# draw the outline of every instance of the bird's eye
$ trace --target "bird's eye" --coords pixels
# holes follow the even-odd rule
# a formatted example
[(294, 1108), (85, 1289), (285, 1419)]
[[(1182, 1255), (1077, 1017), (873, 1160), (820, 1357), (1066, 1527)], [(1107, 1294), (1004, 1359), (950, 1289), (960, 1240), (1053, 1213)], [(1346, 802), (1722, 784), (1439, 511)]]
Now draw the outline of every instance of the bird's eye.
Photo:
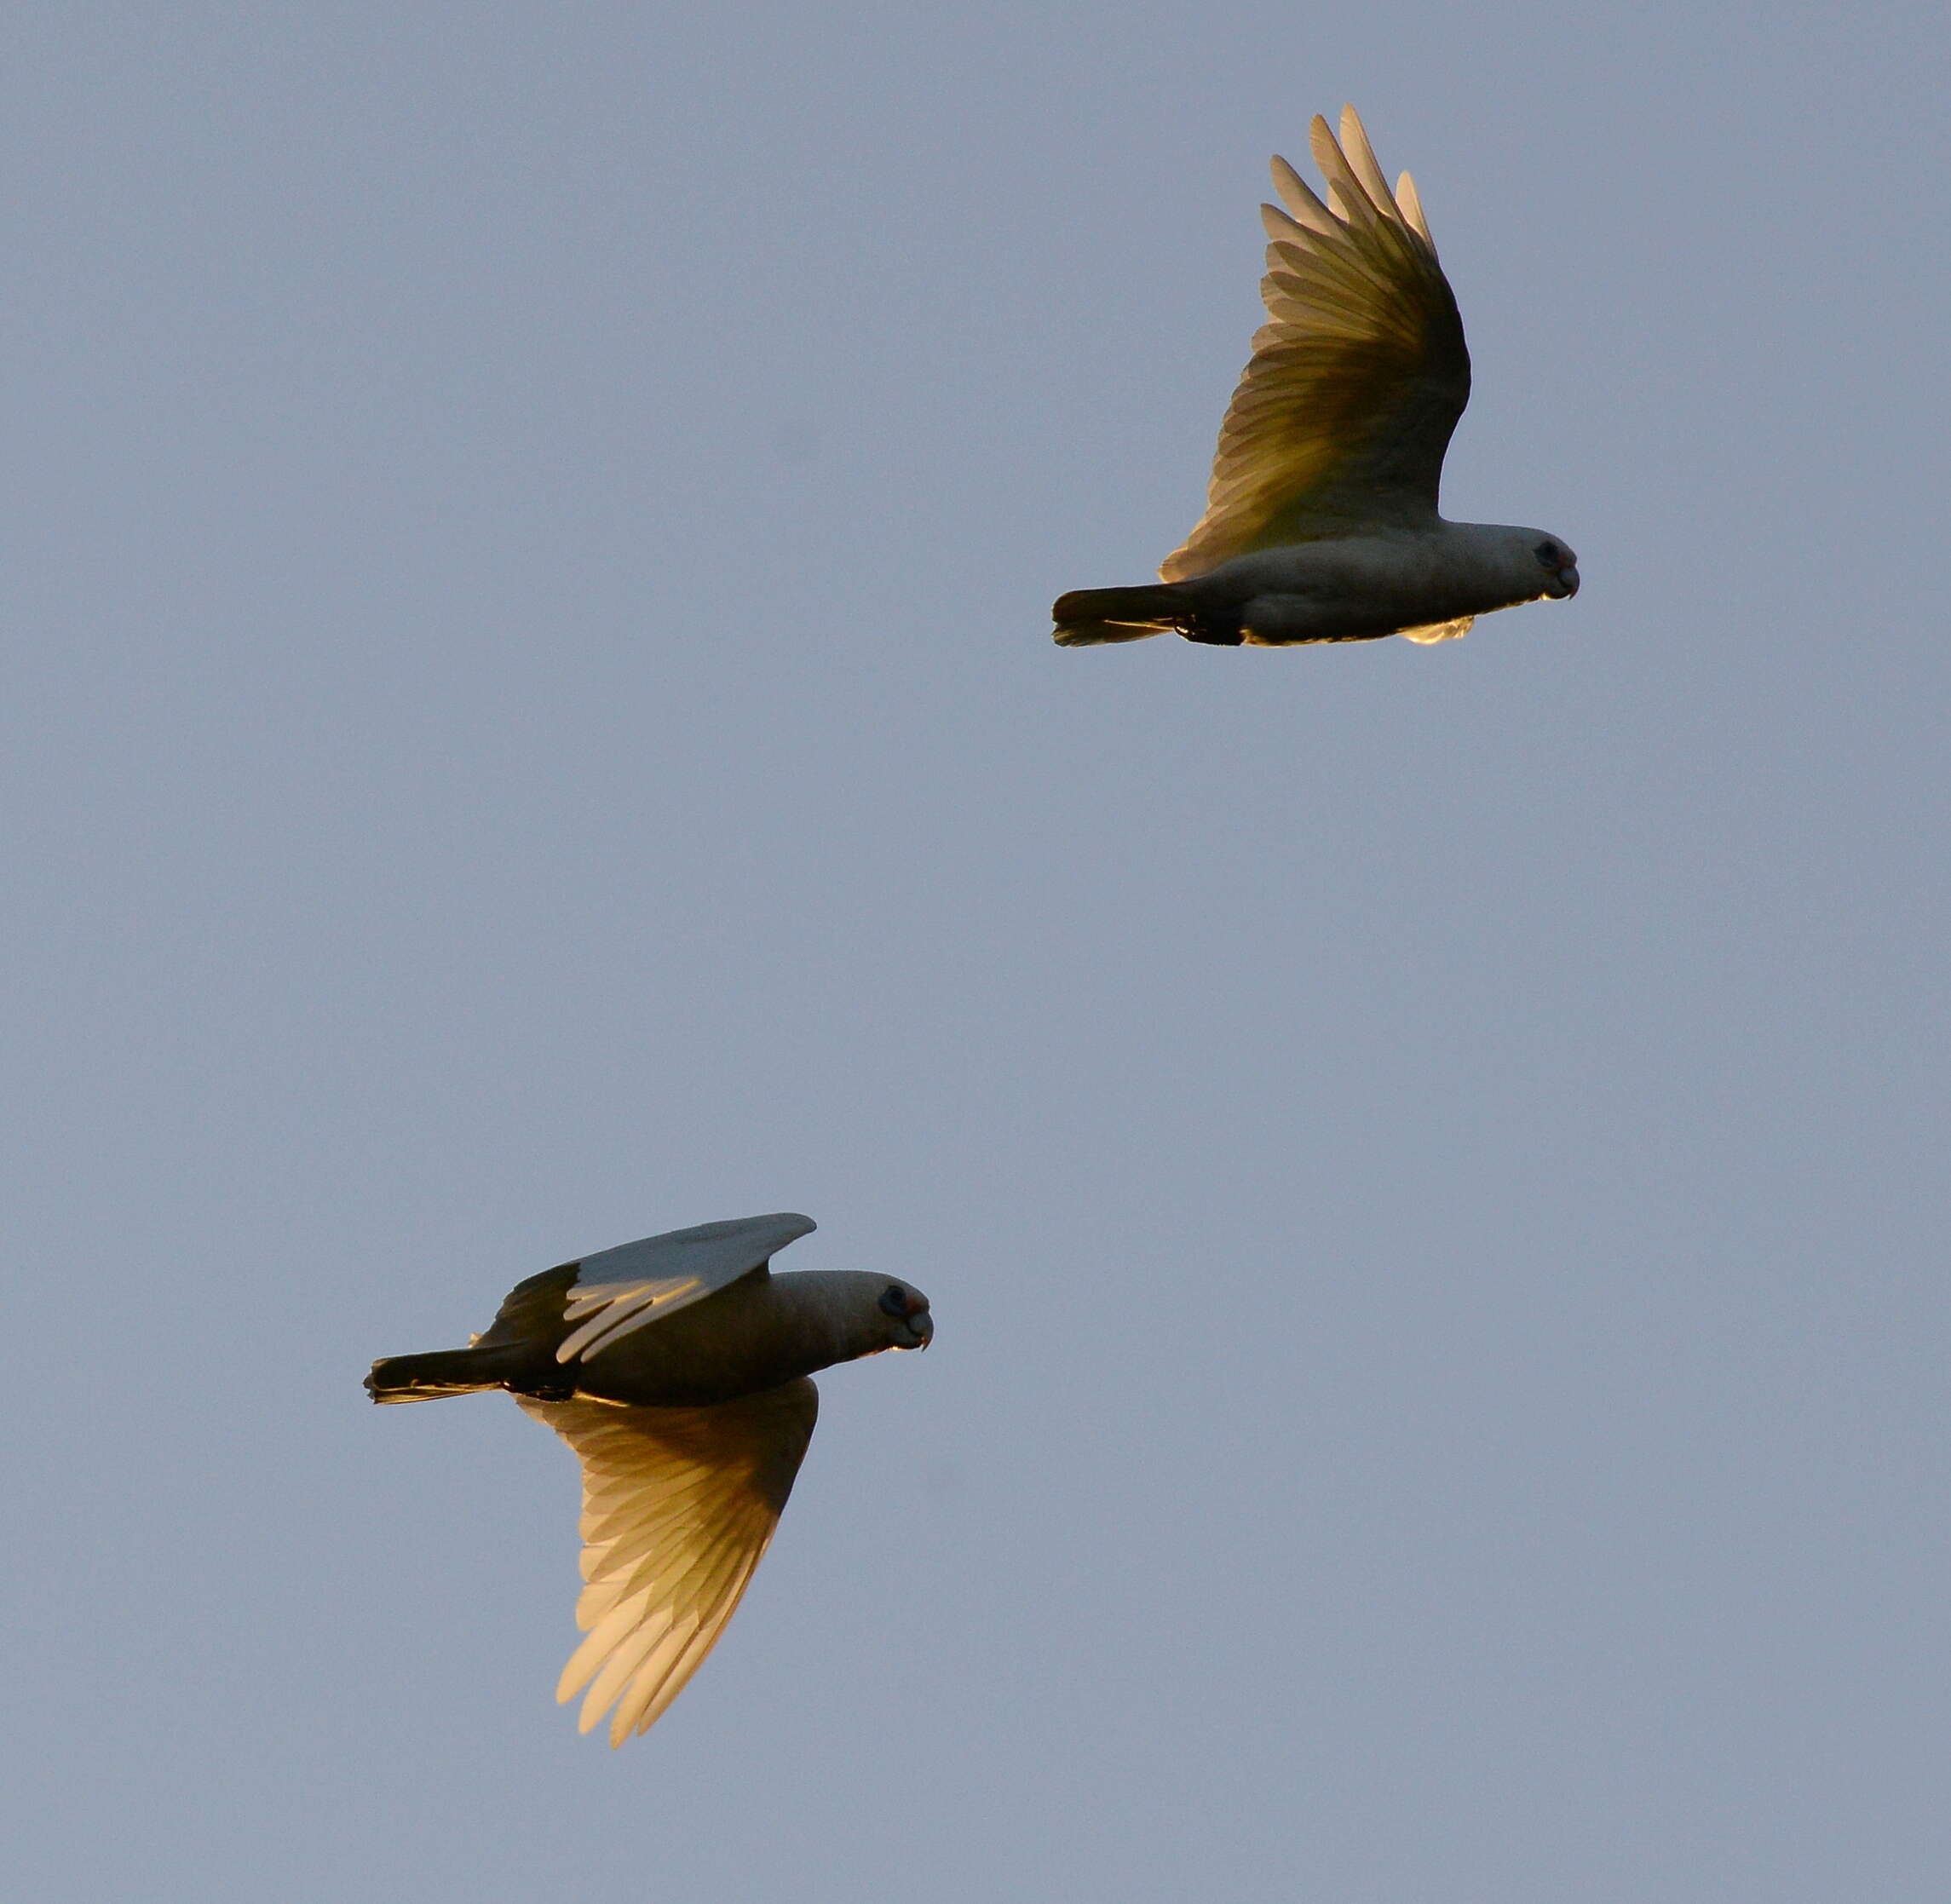
[(1535, 557), (1542, 566), (1548, 569), (1557, 569), (1562, 564), (1562, 554), (1555, 542), (1548, 540), (1538, 545), (1534, 551)]
[(878, 1306), (885, 1313), (895, 1317), (905, 1317), (906, 1311), (906, 1297), (905, 1289), (898, 1284), (889, 1284), (878, 1300)]

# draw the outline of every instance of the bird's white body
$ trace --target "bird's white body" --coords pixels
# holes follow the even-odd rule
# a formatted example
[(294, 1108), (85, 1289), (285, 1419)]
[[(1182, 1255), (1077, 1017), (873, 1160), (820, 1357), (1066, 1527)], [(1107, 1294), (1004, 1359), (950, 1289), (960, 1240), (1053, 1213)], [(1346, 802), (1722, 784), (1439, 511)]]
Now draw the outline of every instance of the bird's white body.
[(1366, 533), (1278, 546), (1240, 555), (1172, 587), (1206, 625), (1240, 631), (1235, 638), (1250, 644), (1275, 645), (1371, 638), (1406, 632), (1427, 641), (1460, 621), (1503, 607), (1574, 592), (1576, 578), (1540, 563), (1539, 531), (1495, 525), (1452, 523), (1437, 519), (1426, 528), (1382, 527)]
[(635, 1406), (704, 1406), (740, 1398), (891, 1348), (919, 1346), (919, 1329), (911, 1332), (904, 1318), (896, 1326), (876, 1304), (889, 1279), (858, 1271), (798, 1271), (744, 1276), (647, 1326), (627, 1330), (595, 1353), (558, 1360), (563, 1381), (576, 1397)]

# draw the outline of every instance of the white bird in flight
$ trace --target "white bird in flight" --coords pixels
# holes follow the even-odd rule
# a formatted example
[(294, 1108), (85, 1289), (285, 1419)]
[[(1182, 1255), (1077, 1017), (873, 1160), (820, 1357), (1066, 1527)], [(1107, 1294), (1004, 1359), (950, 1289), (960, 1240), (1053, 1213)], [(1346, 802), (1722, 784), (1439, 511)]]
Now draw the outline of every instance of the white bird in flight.
[(905, 1281), (856, 1271), (769, 1273), (768, 1257), (816, 1226), (808, 1217), (786, 1213), (705, 1224), (645, 1240), (556, 1267), (520, 1283), (504, 1301), (491, 1328), (463, 1349), (382, 1359), (365, 1381), (375, 1402), (403, 1403), (499, 1388), (568, 1443), (583, 1465), (583, 1587), (576, 1617), (586, 1636), (560, 1678), (559, 1702), (585, 1691), (579, 1729), (587, 1733), (610, 1711), (610, 1744), (648, 1729), (681, 1691), (728, 1622), (770, 1540), (811, 1438), (819, 1405), (813, 1371), (890, 1349), (925, 1349), (934, 1332), (927, 1299)]
[(1287, 210), (1262, 207), (1269, 243), (1262, 290), (1268, 313), (1222, 427), (1205, 514), (1186, 542), (1161, 564), (1160, 584), (1069, 592), (1054, 604), (1055, 640), (1065, 647), (1124, 641), (1173, 630), (1203, 644), (1281, 646), (1401, 636), (1422, 643), (1461, 636), (1482, 613), (1578, 591), (1576, 558), (1561, 538), (1532, 528), (1447, 522), (1436, 512), (1442, 458), (1470, 393), (1470, 361), (1455, 300), (1441, 267), (1409, 174), (1390, 193), (1352, 106), (1344, 108), (1338, 145), (1324, 118), (1313, 119), (1309, 142), (1327, 187), (1325, 204), (1280, 157), (1271, 161), (1275, 185)]

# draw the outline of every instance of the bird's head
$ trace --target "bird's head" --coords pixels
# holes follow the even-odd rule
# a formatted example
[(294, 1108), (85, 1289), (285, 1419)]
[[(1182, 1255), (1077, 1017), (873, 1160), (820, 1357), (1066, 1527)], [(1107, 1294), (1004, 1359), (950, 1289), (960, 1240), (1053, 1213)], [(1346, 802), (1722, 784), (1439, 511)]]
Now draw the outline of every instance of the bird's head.
[(1546, 535), (1537, 541), (1532, 550), (1533, 558), (1545, 572), (1544, 594), (1553, 599), (1568, 598), (1579, 592), (1580, 580), (1574, 553), (1558, 538)]
[(933, 1336), (933, 1325), (927, 1297), (911, 1286), (891, 1279), (883, 1286), (877, 1299), (876, 1308), (885, 1319), (889, 1347), (896, 1349), (926, 1349)]
[(766, 1300), (783, 1315), (797, 1318), (809, 1337), (804, 1345), (816, 1349), (826, 1359), (809, 1365), (809, 1370), (894, 1350), (924, 1349), (932, 1338), (934, 1326), (928, 1298), (911, 1285), (881, 1273), (856, 1270), (820, 1270), (773, 1274)]

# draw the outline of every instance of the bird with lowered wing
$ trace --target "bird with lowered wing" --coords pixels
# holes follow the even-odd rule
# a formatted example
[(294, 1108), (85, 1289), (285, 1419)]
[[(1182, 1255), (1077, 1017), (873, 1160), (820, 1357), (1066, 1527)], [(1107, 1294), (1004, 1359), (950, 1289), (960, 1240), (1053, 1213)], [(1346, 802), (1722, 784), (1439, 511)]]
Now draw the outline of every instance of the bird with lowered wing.
[(377, 1360), (365, 1383), (376, 1403), (407, 1403), (498, 1388), (568, 1444), (583, 1466), (583, 1588), (576, 1614), (585, 1637), (561, 1677), (558, 1701), (584, 1694), (580, 1726), (587, 1733), (608, 1712), (611, 1745), (648, 1729), (676, 1696), (717, 1642), (768, 1547), (810, 1441), (819, 1404), (812, 1372), (889, 1349), (926, 1349), (934, 1331), (927, 1298), (904, 1280), (857, 1271), (769, 1272), (770, 1257), (816, 1227), (809, 1217), (785, 1213), (705, 1224), (647, 1239), (559, 1266), (522, 1281), (504, 1299), (491, 1327), (465, 1348)]

